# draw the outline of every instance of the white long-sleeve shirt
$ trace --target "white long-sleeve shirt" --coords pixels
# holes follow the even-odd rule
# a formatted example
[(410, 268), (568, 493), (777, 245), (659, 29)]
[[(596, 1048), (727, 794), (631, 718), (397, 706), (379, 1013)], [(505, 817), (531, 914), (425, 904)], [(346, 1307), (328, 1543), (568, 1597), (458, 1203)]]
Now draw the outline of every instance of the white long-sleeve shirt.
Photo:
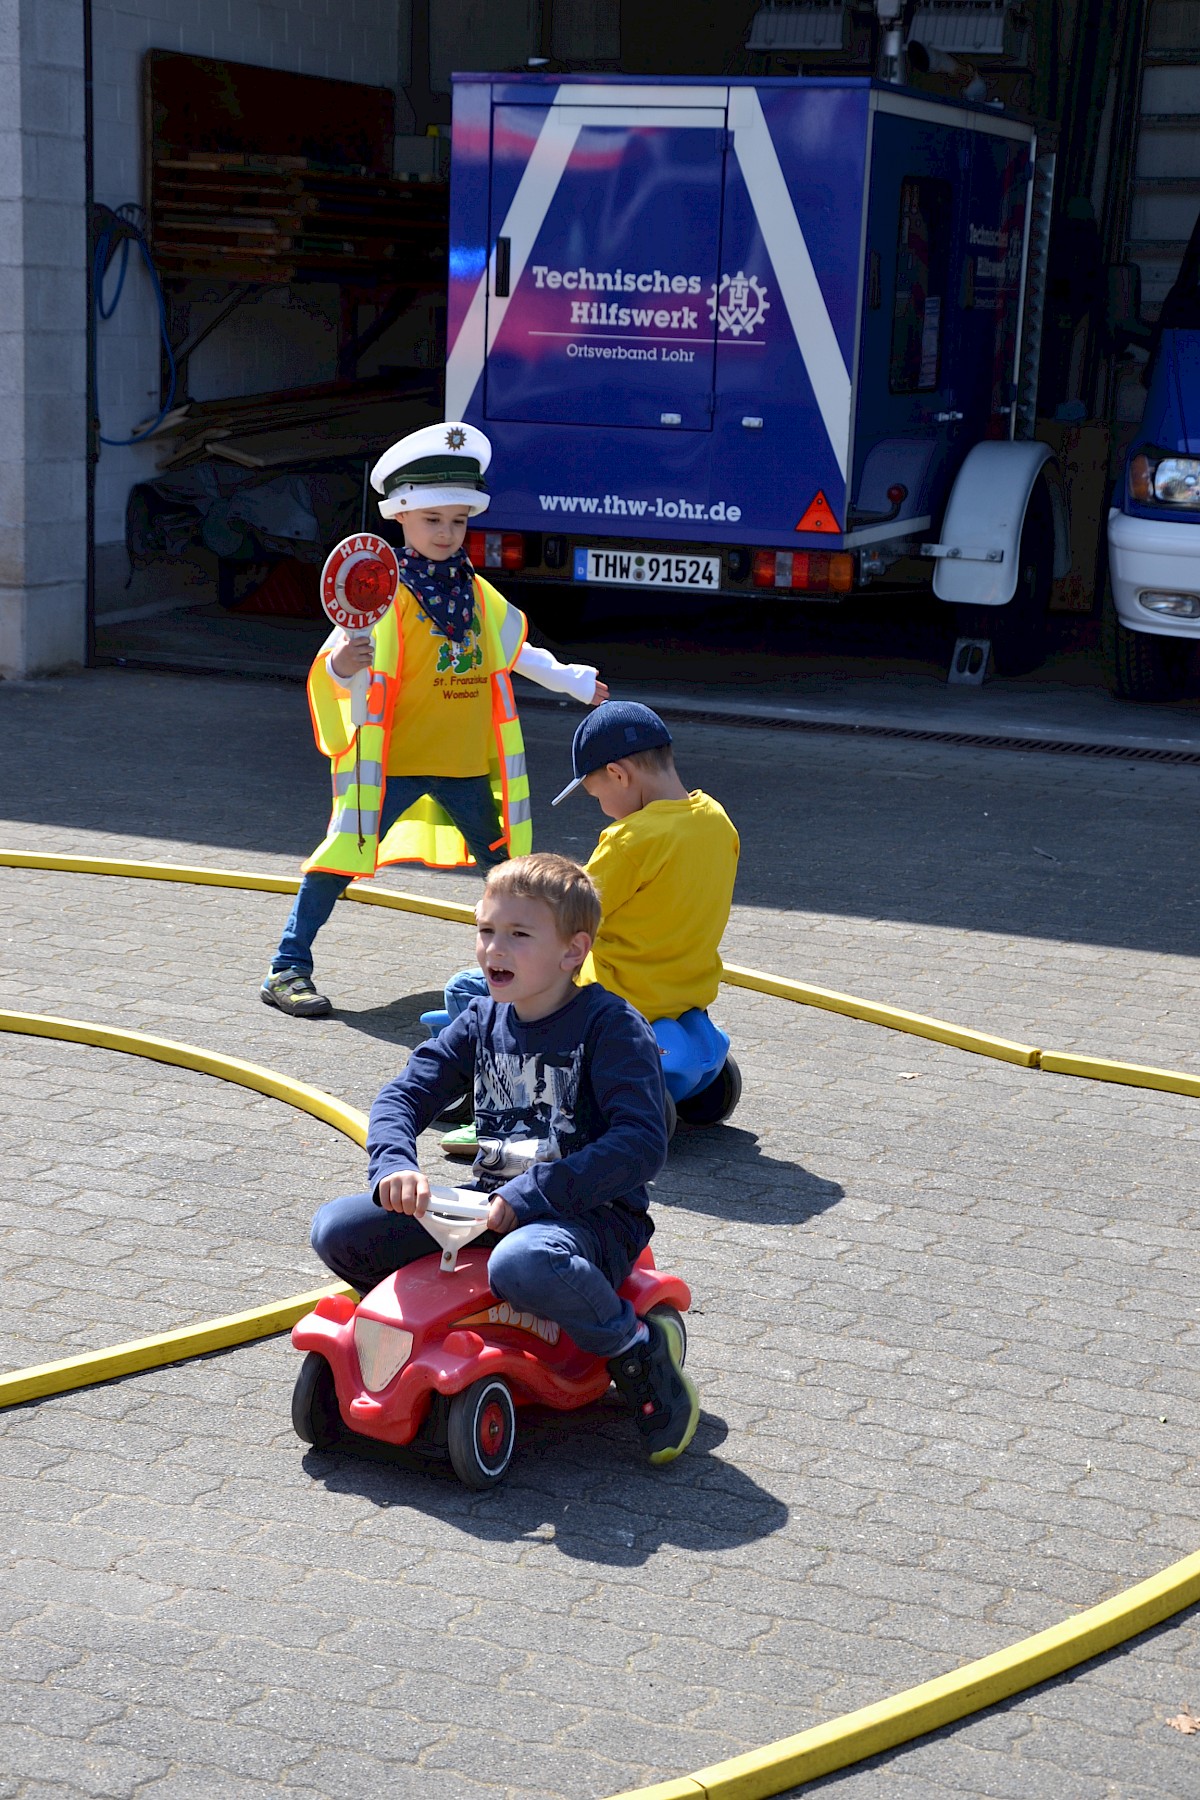
[[(515, 671), (551, 691), (564, 694), (586, 705), (592, 703), (599, 671), (592, 665), (563, 664), (548, 650), (525, 642), (514, 665)], [(341, 684), (342, 680), (333, 670), (331, 659), (349, 640), (350, 634), (341, 628), (336, 628), (325, 644), (326, 660), (331, 678)]]

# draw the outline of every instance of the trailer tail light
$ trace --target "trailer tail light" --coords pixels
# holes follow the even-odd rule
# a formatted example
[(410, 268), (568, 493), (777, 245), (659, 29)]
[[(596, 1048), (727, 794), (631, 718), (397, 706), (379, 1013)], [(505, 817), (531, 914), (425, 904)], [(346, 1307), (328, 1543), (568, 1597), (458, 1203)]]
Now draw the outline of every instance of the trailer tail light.
[(854, 556), (847, 552), (801, 551), (794, 552), (758, 551), (753, 559), (753, 582), (756, 587), (782, 589), (801, 592), (846, 593), (852, 590), (854, 575)]
[(792, 587), (803, 590), (842, 593), (849, 592), (853, 585), (854, 559), (851, 553), (801, 552), (792, 554)]
[(468, 558), (474, 568), (503, 569), (513, 571), (521, 570), (525, 565), (525, 548), (524, 537), (522, 533), (473, 530), (466, 534), (465, 547)]

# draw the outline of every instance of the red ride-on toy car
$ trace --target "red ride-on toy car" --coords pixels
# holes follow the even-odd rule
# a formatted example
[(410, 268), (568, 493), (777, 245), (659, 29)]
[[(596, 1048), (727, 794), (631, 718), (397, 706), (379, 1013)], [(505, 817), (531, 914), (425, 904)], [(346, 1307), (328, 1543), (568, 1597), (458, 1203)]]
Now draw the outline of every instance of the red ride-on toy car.
[[(292, 1345), (307, 1353), (293, 1393), (292, 1421), (299, 1438), (320, 1450), (336, 1442), (341, 1428), (362, 1437), (447, 1455), (456, 1474), (469, 1488), (485, 1490), (504, 1478), (515, 1447), (517, 1408), (533, 1402), (568, 1412), (601, 1398), (611, 1383), (606, 1361), (580, 1350), (556, 1323), (517, 1311), (491, 1294), (487, 1278), (488, 1251), (464, 1247), (485, 1230), (489, 1195), (437, 1186), (422, 1221), (443, 1250), (440, 1257), (422, 1258), (385, 1279), (356, 1305), (346, 1296), (326, 1296), (292, 1329)], [(642, 1317), (652, 1314), (677, 1335), (683, 1362), (690, 1291), (679, 1277), (659, 1272), (647, 1247), (620, 1290)]]

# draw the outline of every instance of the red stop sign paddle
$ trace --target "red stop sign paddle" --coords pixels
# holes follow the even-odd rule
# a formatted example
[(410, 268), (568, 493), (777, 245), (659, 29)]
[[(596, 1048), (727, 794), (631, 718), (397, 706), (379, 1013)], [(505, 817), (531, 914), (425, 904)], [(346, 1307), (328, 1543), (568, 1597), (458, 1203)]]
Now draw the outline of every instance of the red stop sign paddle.
[(387, 542), (374, 534), (363, 532), (342, 539), (329, 554), (322, 571), (321, 598), (324, 610), (334, 624), (353, 632), (366, 632), (385, 615), (395, 596), (400, 578), (396, 554)]
[[(373, 533), (361, 532), (341, 540), (330, 553), (323, 568), (321, 580), (321, 604), (332, 623), (345, 629), (352, 637), (370, 637), (372, 627), (385, 616), (395, 597), (401, 579), (395, 550), (384, 540)], [(351, 722), (356, 726), (366, 723), (370, 668), (358, 669), (348, 684), (351, 692)]]

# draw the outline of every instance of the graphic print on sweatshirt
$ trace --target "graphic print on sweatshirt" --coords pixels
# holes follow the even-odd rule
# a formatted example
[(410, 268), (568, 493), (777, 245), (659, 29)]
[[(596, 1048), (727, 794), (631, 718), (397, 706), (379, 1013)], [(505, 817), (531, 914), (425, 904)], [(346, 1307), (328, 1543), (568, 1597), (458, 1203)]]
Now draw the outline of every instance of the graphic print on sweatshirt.
[(478, 1146), (473, 1172), (477, 1185), (490, 1192), (536, 1163), (557, 1161), (570, 1151), (576, 1132), (576, 1115), (583, 1058), (582, 1045), (566, 1053), (522, 1055), (494, 1051), (484, 1043), (477, 1049), (474, 1098)]

